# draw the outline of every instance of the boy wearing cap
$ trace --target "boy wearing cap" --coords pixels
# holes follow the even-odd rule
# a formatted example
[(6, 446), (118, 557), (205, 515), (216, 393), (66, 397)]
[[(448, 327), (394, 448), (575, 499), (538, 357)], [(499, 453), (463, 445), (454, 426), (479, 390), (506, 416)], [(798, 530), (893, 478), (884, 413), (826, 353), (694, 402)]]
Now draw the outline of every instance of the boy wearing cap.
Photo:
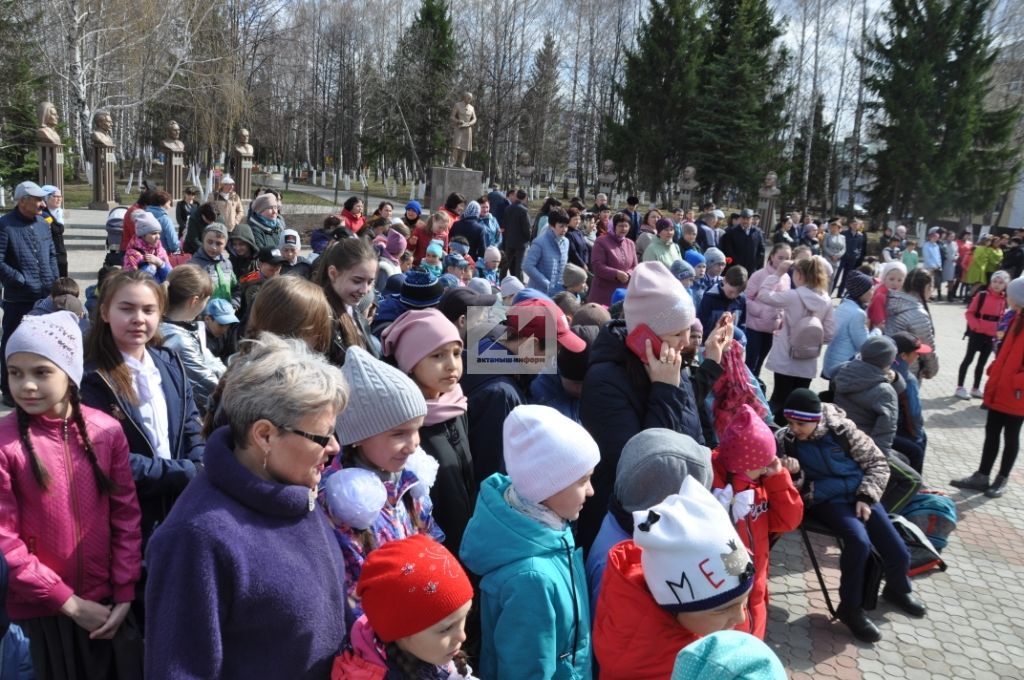
[(256, 297), (264, 282), (280, 274), (284, 263), (286, 261), (280, 249), (275, 247), (264, 247), (258, 252), (257, 259), (259, 264), (258, 269), (242, 278), (236, 292), (234, 302), (236, 307), (241, 313), (241, 318), (246, 319)]
[(591, 678), (591, 663), (589, 606), (581, 552), (576, 547), (570, 522), (574, 521), (593, 492), (589, 479), (601, 455), (595, 442), (582, 427), (545, 406), (523, 405), (513, 410), (502, 426), (507, 476), (497, 473), (484, 480), (475, 510), (464, 535), (459, 557), (480, 579), (482, 638), (479, 675), (484, 678)]
[(841, 539), (843, 547), (840, 559), (840, 604), (837, 610), (838, 617), (860, 641), (877, 642), (883, 636), (863, 610), (865, 569), (873, 548), (883, 561), (886, 580), (883, 597), (913, 617), (923, 617), (927, 609), (913, 594), (908, 574), (910, 555), (906, 545), (895, 530), (880, 500), (889, 478), (890, 472), (886, 457), (870, 438), (832, 404), (822, 403), (817, 394), (803, 387), (790, 393), (783, 406), (787, 426), (775, 433), (779, 456), (797, 458), (803, 471), (802, 491), (807, 515), (823, 523)]
[(900, 374), (891, 369), (897, 354), (897, 344), (888, 336), (873, 336), (864, 342), (860, 349), (859, 357), (841, 365), (836, 372), (834, 380), (835, 403), (858, 428), (869, 435), (883, 453), (889, 453), (897, 429), (899, 408), (898, 395), (906, 390), (906, 384)]
[(687, 475), (679, 491), (653, 507), (633, 513), (633, 539), (618, 544), (611, 550), (599, 597), (594, 628), (594, 647), (603, 680), (670, 677), (678, 650), (702, 636), (737, 626), (745, 622), (745, 605), (754, 580), (755, 566), (723, 507), (699, 481)]
[(208, 331), (207, 340), (207, 346), (211, 353), (225, 362), (238, 351), (238, 335), (240, 322), (230, 301), (219, 299), (211, 299), (208, 304), (203, 314), (203, 320)]
[(239, 283), (226, 250), (228, 235), (225, 225), (218, 222), (214, 222), (206, 226), (202, 236), (201, 246), (188, 262), (205, 270), (209, 276), (213, 285), (213, 292), (210, 299), (219, 299), (229, 301), (233, 301)]
[(293, 229), (283, 229), (279, 246), (285, 261), (282, 266), (282, 274), (298, 276), (309, 279), (312, 271), (311, 264), (304, 258), (300, 256), (301, 248), (301, 241), (299, 233)]

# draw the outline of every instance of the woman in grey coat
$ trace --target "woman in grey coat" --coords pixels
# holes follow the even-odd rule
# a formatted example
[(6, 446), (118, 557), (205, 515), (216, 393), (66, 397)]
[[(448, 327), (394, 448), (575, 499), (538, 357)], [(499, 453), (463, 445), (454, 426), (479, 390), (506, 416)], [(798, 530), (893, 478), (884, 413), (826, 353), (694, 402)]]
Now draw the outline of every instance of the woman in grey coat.
[(931, 379), (938, 373), (939, 366), (936, 352), (934, 327), (927, 304), (933, 291), (933, 284), (931, 274), (922, 268), (909, 271), (901, 291), (890, 292), (886, 305), (886, 318), (884, 333), (890, 337), (899, 332), (907, 332), (916, 337), (919, 341), (932, 347), (932, 352), (920, 355), (913, 368), (920, 379)]

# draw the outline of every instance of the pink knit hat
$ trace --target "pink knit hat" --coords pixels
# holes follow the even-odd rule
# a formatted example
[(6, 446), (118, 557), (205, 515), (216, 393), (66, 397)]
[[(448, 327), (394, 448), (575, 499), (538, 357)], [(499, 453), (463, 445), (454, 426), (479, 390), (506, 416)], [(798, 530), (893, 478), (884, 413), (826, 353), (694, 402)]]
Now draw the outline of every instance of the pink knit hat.
[(766, 467), (776, 458), (776, 440), (771, 430), (764, 421), (749, 405), (743, 404), (720, 437), (720, 442), (717, 448), (717, 460), (729, 473), (740, 474)]
[(399, 316), (382, 334), (383, 347), (385, 356), (394, 356), (400, 370), (407, 374), (411, 373), (418, 362), (441, 346), (451, 342), (458, 342), (462, 344), (458, 329), (439, 311), (434, 309), (408, 311)]
[(645, 323), (658, 335), (689, 329), (696, 317), (692, 299), (675, 276), (660, 262), (653, 261), (640, 263), (633, 271), (627, 290), (623, 309), (627, 328), (631, 333), (640, 323)]
[(386, 251), (397, 259), (407, 248), (407, 239), (398, 231), (393, 229), (388, 232), (386, 240)]

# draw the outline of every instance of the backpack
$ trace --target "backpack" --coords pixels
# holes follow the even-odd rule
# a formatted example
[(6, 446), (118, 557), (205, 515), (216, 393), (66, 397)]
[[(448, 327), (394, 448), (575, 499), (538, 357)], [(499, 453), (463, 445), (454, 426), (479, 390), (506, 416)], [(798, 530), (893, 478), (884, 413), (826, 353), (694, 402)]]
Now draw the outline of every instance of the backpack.
[(909, 502), (916, 497), (923, 483), (922, 478), (903, 456), (897, 452), (893, 451), (886, 456), (890, 472), (889, 480), (880, 501), (888, 513), (900, 513)]
[(799, 360), (810, 359), (817, 359), (820, 355), (824, 341), (824, 330), (822, 322), (803, 302), (801, 297), (801, 302), (807, 314), (799, 319), (791, 328), (789, 334), (789, 352), (790, 358)]
[(910, 553), (910, 565), (907, 576), (915, 576), (936, 568), (942, 571), (946, 570), (947, 566), (940, 556), (939, 552), (929, 540), (921, 528), (904, 517), (896, 514), (889, 514), (890, 519), (894, 528), (903, 540)]
[(949, 534), (956, 528), (958, 518), (954, 501), (949, 497), (935, 494), (919, 493), (904, 506), (900, 514), (908, 520), (920, 527), (927, 536), (932, 545), (940, 552), (947, 546)]

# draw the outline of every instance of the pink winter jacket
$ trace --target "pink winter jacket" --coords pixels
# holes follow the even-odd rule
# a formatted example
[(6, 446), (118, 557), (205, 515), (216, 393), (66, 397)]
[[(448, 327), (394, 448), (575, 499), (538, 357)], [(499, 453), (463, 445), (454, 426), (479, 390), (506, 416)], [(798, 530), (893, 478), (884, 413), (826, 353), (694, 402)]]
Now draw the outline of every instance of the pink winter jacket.
[(141, 575), (141, 516), (130, 467), (127, 441), (118, 422), (103, 412), (82, 405), (83, 416), (99, 465), (118, 487), (110, 496), (101, 494), (74, 421), (32, 416), (29, 434), (35, 452), (51, 478), (49, 490), (43, 491), (36, 481), (19, 437), (16, 412), (0, 419), (0, 547), (10, 567), (10, 576), (7, 609), (14, 620), (56, 615), (73, 593), (86, 600), (120, 603), (133, 601), (135, 585)]
[(782, 320), (782, 309), (768, 304), (759, 299), (762, 291), (767, 289), (765, 285), (767, 279), (774, 276), (776, 283), (771, 289), (776, 292), (783, 292), (791, 289), (791, 280), (788, 273), (780, 277), (776, 275), (774, 270), (764, 267), (755, 272), (750, 278), (745, 291), (746, 299), (746, 327), (751, 330), (769, 333), (776, 331), (780, 327)]
[(823, 327), (825, 344), (830, 342), (835, 332), (832, 302), (828, 295), (804, 286), (780, 292), (775, 290), (779, 276), (773, 275), (768, 277), (762, 286), (761, 302), (782, 310), (782, 326), (775, 334), (774, 342), (765, 363), (765, 367), (774, 372), (790, 376), (812, 379), (818, 374), (818, 358), (810, 359), (794, 359), (790, 357), (790, 330), (797, 320), (811, 312), (820, 319)]

